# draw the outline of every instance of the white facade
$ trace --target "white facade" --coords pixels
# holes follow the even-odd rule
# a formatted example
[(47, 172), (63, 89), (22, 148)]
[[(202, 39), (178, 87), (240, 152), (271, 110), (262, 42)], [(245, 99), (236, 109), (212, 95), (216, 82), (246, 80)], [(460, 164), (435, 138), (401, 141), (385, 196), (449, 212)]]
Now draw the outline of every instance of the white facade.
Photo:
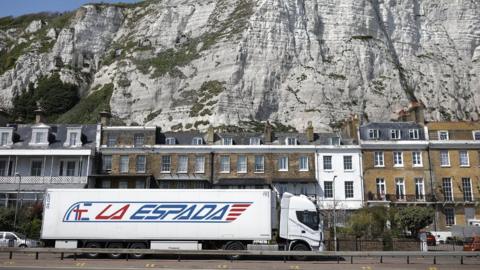
[(362, 165), (361, 150), (359, 146), (331, 146), (329, 147), (319, 147), (316, 151), (316, 175), (319, 185), (318, 204), (320, 209), (329, 210), (337, 209), (338, 210), (354, 210), (363, 207), (363, 192)]

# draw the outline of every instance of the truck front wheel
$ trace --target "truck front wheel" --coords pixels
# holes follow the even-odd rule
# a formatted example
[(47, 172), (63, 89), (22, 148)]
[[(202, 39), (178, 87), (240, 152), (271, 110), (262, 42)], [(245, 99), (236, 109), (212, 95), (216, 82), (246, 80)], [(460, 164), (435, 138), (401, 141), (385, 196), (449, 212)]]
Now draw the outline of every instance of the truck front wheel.
[[(299, 251), (297, 252), (306, 251), (310, 251), (310, 249), (306, 244), (302, 243), (297, 243), (296, 245), (295, 243), (291, 250), (294, 251)], [(294, 256), (294, 259), (298, 261), (303, 261), (307, 260), (307, 256)]]

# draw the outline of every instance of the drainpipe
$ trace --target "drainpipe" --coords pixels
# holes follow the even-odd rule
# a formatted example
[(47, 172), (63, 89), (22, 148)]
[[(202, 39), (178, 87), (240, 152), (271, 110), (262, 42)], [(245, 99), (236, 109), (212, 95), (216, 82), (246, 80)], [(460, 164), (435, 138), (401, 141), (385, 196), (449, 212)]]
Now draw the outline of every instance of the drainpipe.
[(436, 196), (434, 192), (434, 180), (433, 173), (431, 156), (430, 152), (430, 148), (431, 147), (427, 146), (427, 150), (429, 163), (430, 181), (431, 193), (432, 198), (434, 201), (435, 214), (434, 221), (434, 231), (437, 231), (437, 226), (438, 212), (438, 208), (437, 203)]
[(214, 180), (214, 152), (210, 152), (210, 181), (213, 188)]

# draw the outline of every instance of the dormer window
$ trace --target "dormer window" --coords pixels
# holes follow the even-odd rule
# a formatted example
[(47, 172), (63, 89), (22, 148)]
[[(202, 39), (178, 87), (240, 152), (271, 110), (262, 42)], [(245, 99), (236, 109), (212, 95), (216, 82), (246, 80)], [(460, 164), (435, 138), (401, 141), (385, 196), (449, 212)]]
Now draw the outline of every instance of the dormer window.
[(330, 140), (330, 145), (340, 145), (340, 137), (331, 137)]
[(391, 129), (390, 132), (390, 138), (393, 140), (397, 140), (401, 139), (401, 131), (398, 129)]
[(81, 127), (67, 127), (67, 132), (66, 139), (64, 145), (64, 146), (77, 147), (82, 145), (81, 138)]
[(176, 139), (173, 137), (167, 137), (165, 140), (165, 144), (171, 145), (175, 145), (176, 143)]
[(477, 141), (480, 141), (480, 130), (475, 130), (477, 131), (473, 131), (473, 139)]
[(138, 146), (137, 147), (145, 145), (144, 144), (144, 134), (138, 133), (140, 134), (135, 134), (134, 137), (134, 146)]
[(260, 138), (257, 137), (253, 137), (249, 139), (249, 144), (252, 145), (260, 145), (261, 143), (261, 142)]
[(107, 146), (110, 147), (114, 147), (117, 143), (117, 139), (115, 135), (111, 134), (109, 134), (107, 138)]
[(13, 144), (12, 140), (13, 128), (0, 128), (0, 144), (1, 146), (5, 146)]
[(438, 139), (441, 140), (449, 140), (449, 135), (448, 131), (438, 131)]
[(194, 137), (192, 140), (192, 144), (195, 145), (202, 145), (203, 143), (203, 138), (199, 137)]
[(287, 137), (286, 140), (286, 145), (297, 145), (297, 138), (291, 137)]
[(419, 130), (417, 129), (410, 129), (409, 131), (409, 135), (410, 139), (419, 139)]
[(379, 131), (378, 129), (369, 129), (368, 132), (368, 138), (371, 139), (378, 139), (379, 137), (380, 132)]
[(32, 128), (32, 137), (30, 143), (30, 145), (48, 145), (48, 135), (49, 127), (44, 125), (41, 126)]
[(233, 139), (231, 138), (223, 138), (223, 145), (233, 145)]

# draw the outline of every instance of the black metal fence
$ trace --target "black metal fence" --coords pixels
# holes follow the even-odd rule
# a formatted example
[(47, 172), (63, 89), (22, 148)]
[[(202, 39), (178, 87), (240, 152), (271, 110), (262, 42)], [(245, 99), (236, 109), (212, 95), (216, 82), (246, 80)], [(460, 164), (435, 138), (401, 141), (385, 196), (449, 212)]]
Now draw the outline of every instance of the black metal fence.
[[(337, 251), (421, 251), (421, 241), (414, 239), (375, 239), (371, 240), (359, 239), (337, 239)], [(451, 242), (440, 244), (429, 243), (427, 247), (429, 251), (463, 251), (463, 244), (459, 241), (451, 241)], [(333, 239), (325, 240), (325, 251), (335, 251), (335, 243)]]

